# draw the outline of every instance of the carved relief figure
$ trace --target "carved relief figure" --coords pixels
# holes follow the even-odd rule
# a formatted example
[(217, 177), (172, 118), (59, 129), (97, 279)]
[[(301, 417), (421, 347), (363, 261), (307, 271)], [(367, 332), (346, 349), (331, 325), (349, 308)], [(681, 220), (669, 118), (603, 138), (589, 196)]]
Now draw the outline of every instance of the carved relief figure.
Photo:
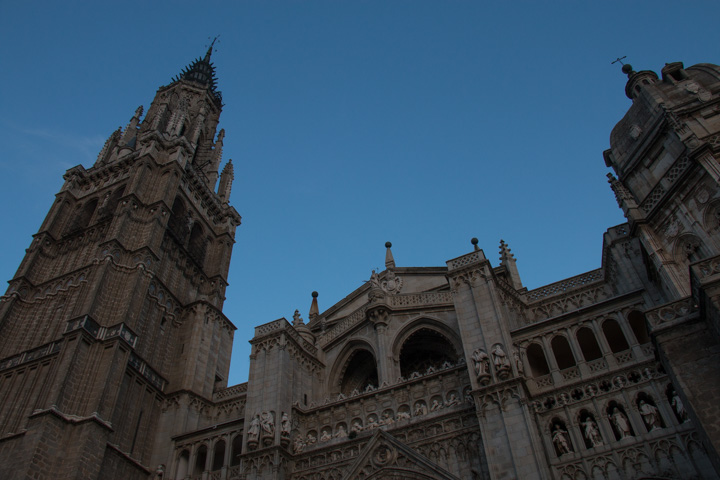
[(443, 406), (436, 397), (432, 401), (431, 408), (430, 406), (430, 411), (437, 411), (444, 407)]
[(369, 416), (367, 425), (366, 429), (373, 429), (379, 426), (378, 421), (377, 423), (377, 418), (374, 414)]
[(298, 435), (298, 436), (295, 437), (294, 446), (294, 452), (296, 453), (300, 453), (304, 450), (305, 446), (305, 442), (303, 441), (302, 437)]
[(652, 431), (658, 428), (661, 428), (661, 424), (659, 412), (655, 406), (648, 403), (641, 399), (638, 405), (640, 413), (646, 426), (648, 429), (648, 431)]
[(398, 410), (397, 417), (396, 415), (398, 421), (402, 420), (406, 420), (411, 418), (410, 412), (407, 410), (400, 410), (399, 412)]
[(459, 400), (454, 392), (451, 392), (446, 402), (446, 407), (450, 407), (459, 404)]
[(556, 425), (552, 434), (552, 440), (557, 450), (559, 456), (561, 456), (572, 451), (572, 449), (569, 441), (567, 435), (568, 432), (562, 429), (560, 425)]
[(427, 414), (428, 412), (427, 406), (424, 401), (418, 401), (415, 405), (415, 410), (414, 415), (417, 416), (421, 416)]
[(339, 424), (337, 428), (337, 432), (334, 434), (334, 438), (344, 438), (348, 435), (344, 424)]
[(329, 429), (324, 429), (321, 434), (319, 441), (322, 443), (326, 442), (330, 440), (331, 440), (332, 436)]
[(583, 431), (586, 438), (594, 448), (603, 445), (603, 441), (599, 431), (597, 425), (589, 415), (582, 423)]
[(360, 421), (356, 419), (353, 423), (352, 426), (351, 431), (357, 433), (361, 432), (363, 429), (363, 427)]
[(317, 438), (313, 432), (311, 431), (312, 432), (308, 432), (306, 438), (307, 438), (306, 443), (308, 445), (312, 445), (316, 443), (317, 442)]
[(251, 421), (248, 431), (248, 443), (257, 443), (260, 432), (260, 420), (259, 415), (256, 414)]
[(630, 424), (626, 416), (616, 407), (612, 410), (611, 420), (613, 424), (616, 428), (619, 434), (621, 439), (632, 436)]
[(274, 438), (274, 433), (275, 429), (274, 422), (274, 417), (272, 412), (266, 412), (261, 413), (261, 418), (260, 423), (263, 439), (263, 444), (271, 444)]

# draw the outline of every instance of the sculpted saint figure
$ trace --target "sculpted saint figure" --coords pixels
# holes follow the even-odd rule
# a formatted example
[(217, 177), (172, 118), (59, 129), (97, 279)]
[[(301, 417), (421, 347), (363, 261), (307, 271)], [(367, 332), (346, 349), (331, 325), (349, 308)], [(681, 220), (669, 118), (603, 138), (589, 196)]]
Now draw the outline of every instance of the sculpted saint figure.
[(414, 415), (419, 416), (424, 415), (428, 413), (427, 407), (425, 403), (421, 401), (416, 404)]
[(271, 436), (274, 434), (274, 420), (272, 412), (263, 412), (261, 418), (261, 427), (264, 435)]
[(380, 283), (379, 276), (373, 268), (370, 279), (371, 288), (381, 288)]
[(459, 400), (458, 400), (456, 395), (454, 392), (450, 393), (448, 398), (446, 402), (446, 407), (454, 406), (459, 404)]
[(571, 448), (567, 436), (567, 432), (558, 425), (556, 425), (552, 435), (552, 439), (557, 449), (560, 456), (567, 453), (571, 453)]
[(359, 420), (355, 420), (353, 423), (351, 430), (352, 431), (358, 433), (362, 431), (363, 429), (363, 427)]
[(628, 420), (626, 416), (616, 407), (613, 410), (611, 417), (611, 420), (620, 435), (620, 439), (623, 439), (627, 437), (632, 436), (631, 432), (631, 428)]
[(472, 357), (476, 376), (479, 377), (485, 375), (489, 375), (489, 356), (482, 349), (477, 349), (473, 352)]
[(257, 442), (259, 436), (260, 430), (260, 420), (259, 415), (256, 414), (253, 418), (250, 424), (248, 431), (248, 441), (253, 442)]
[(434, 399), (432, 400), (432, 404), (430, 410), (431, 411), (436, 411), (441, 409), (442, 408), (442, 404), (436, 399)]
[(319, 440), (321, 442), (326, 442), (330, 440), (331, 440), (332, 437), (329, 430), (323, 430)]
[(289, 417), (287, 413), (283, 411), (281, 418), (281, 437), (285, 437), (285, 438), (290, 436), (290, 431), (291, 427)]
[(303, 451), (305, 446), (305, 443), (302, 438), (299, 435), (295, 437), (294, 445), (294, 449), (295, 453), (299, 453)]
[(340, 424), (338, 427), (337, 431), (334, 435), (335, 438), (343, 438), (347, 437), (347, 432), (344, 425)]
[(678, 395), (677, 392), (673, 391), (671, 405), (681, 422), (685, 423), (688, 419), (687, 411), (685, 410), (684, 405), (682, 401)]
[(523, 376), (525, 375), (524, 368), (520, 354), (516, 349), (513, 353), (513, 356), (517, 371), (519, 375)]
[(588, 416), (582, 424), (584, 433), (587, 440), (591, 443), (592, 447), (603, 445), (603, 441), (599, 431), (596, 424), (591, 417)]
[(649, 431), (652, 431), (656, 429), (661, 427), (660, 417), (658, 409), (654, 406), (648, 403), (641, 399), (639, 403), (639, 408), (641, 416)]

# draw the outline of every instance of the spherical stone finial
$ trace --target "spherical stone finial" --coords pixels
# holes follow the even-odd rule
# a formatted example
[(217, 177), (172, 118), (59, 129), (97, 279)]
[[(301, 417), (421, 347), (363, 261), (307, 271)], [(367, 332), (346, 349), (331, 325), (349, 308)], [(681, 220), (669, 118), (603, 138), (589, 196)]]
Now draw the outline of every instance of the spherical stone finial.
[(313, 291), (311, 294), (313, 298), (317, 298), (319, 294), (318, 293), (317, 291)]
[(392, 243), (388, 241), (388, 242), (385, 243), (385, 247), (387, 248), (391, 248), (392, 247)]
[(621, 69), (623, 73), (627, 74), (628, 75), (633, 72), (632, 66), (629, 64), (624, 64)]
[(471, 244), (475, 246), (477, 245), (479, 241), (478, 238), (474, 237), (471, 240)]

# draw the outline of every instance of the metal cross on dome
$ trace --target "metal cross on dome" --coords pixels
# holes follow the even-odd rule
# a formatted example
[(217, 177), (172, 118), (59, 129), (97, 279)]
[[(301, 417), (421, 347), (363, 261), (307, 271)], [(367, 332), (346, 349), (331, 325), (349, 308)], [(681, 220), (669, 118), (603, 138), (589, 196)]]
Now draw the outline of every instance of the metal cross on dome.
[(616, 59), (615, 61), (611, 62), (611, 64), (620, 63), (622, 65), (626, 65), (621, 61), (627, 57), (625, 56), (624, 56)]

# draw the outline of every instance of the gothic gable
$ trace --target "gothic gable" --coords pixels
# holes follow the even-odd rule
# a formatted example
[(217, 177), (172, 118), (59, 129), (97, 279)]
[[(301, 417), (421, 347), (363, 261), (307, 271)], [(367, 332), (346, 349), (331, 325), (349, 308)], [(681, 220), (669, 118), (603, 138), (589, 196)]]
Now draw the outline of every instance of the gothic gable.
[(438, 466), (385, 431), (378, 430), (365, 447), (356, 461), (351, 467), (342, 480), (401, 479), (408, 480), (459, 480), (458, 478)]

